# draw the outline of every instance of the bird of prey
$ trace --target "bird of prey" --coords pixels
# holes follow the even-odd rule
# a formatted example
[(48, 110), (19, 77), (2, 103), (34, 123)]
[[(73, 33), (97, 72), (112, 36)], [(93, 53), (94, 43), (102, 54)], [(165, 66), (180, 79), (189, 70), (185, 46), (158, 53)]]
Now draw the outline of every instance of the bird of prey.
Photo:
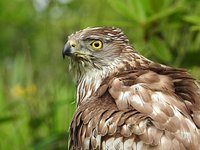
[(148, 149), (155, 150), (200, 150), (200, 89), (199, 82), (192, 77), (185, 69), (177, 69), (151, 61), (138, 53), (131, 45), (128, 39), (120, 29), (115, 27), (93, 27), (81, 30), (69, 36), (63, 50), (63, 57), (69, 56), (70, 62), (70, 67), (77, 83), (76, 96), (76, 111), (70, 126), (69, 133), (69, 150), (90, 150), (94, 149), (109, 150), (144, 150)]

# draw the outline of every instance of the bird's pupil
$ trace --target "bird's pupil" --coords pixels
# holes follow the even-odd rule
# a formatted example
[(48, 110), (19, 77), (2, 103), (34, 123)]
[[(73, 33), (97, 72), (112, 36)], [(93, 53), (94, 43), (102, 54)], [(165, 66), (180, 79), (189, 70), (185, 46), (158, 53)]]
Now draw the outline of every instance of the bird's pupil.
[(99, 43), (95, 42), (97, 43), (94, 43), (95, 47), (99, 47)]

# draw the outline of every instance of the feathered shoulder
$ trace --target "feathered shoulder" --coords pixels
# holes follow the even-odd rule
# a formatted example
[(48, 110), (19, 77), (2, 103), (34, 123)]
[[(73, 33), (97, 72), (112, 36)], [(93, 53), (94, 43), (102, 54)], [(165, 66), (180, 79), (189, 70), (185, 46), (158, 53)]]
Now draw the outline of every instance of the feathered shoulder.
[(138, 146), (143, 149), (148, 149), (153, 147), (159, 149), (164, 149), (167, 144), (169, 149), (197, 149), (200, 145), (200, 135), (199, 131), (200, 125), (200, 87), (196, 80), (191, 77), (184, 69), (175, 69), (158, 64), (153, 63), (146, 67), (142, 67), (116, 73), (109, 77), (105, 78), (95, 95), (78, 107), (70, 128), (71, 139), (70, 140), (71, 149), (77, 149), (71, 145), (83, 145), (84, 149), (100, 149), (106, 145), (109, 149), (109, 145), (118, 149), (121, 147), (125, 147), (130, 148), (134, 147), (135, 141), (141, 142)]

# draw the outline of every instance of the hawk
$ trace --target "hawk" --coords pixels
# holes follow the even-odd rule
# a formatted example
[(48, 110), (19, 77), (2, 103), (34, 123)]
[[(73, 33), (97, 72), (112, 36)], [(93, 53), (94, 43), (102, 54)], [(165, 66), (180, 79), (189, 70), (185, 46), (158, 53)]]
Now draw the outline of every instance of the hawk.
[(93, 149), (112, 150), (143, 150), (147, 149), (156, 150), (200, 150), (200, 89), (199, 82), (192, 77), (185, 69), (177, 69), (151, 61), (138, 53), (131, 45), (128, 39), (120, 29), (115, 27), (94, 27), (84, 29), (69, 36), (63, 50), (63, 57), (69, 56), (70, 60), (70, 67), (76, 80), (77, 85), (76, 98), (76, 111), (70, 126), (69, 133), (69, 150), (89, 150)]

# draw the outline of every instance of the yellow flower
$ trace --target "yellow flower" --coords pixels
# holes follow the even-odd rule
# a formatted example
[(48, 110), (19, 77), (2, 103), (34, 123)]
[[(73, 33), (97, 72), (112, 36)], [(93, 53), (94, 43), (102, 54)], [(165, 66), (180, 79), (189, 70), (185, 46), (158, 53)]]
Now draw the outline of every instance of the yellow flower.
[(25, 97), (27, 98), (27, 96), (31, 96), (35, 94), (37, 91), (37, 86), (34, 84), (26, 85), (28, 86), (24, 87), (18, 84), (19, 85), (15, 85), (12, 89), (11, 87), (11, 95), (16, 98)]
[(11, 89), (11, 93), (13, 97), (21, 97), (25, 94), (25, 90), (24, 87), (21, 86), (21, 85), (17, 85), (15, 86)]

